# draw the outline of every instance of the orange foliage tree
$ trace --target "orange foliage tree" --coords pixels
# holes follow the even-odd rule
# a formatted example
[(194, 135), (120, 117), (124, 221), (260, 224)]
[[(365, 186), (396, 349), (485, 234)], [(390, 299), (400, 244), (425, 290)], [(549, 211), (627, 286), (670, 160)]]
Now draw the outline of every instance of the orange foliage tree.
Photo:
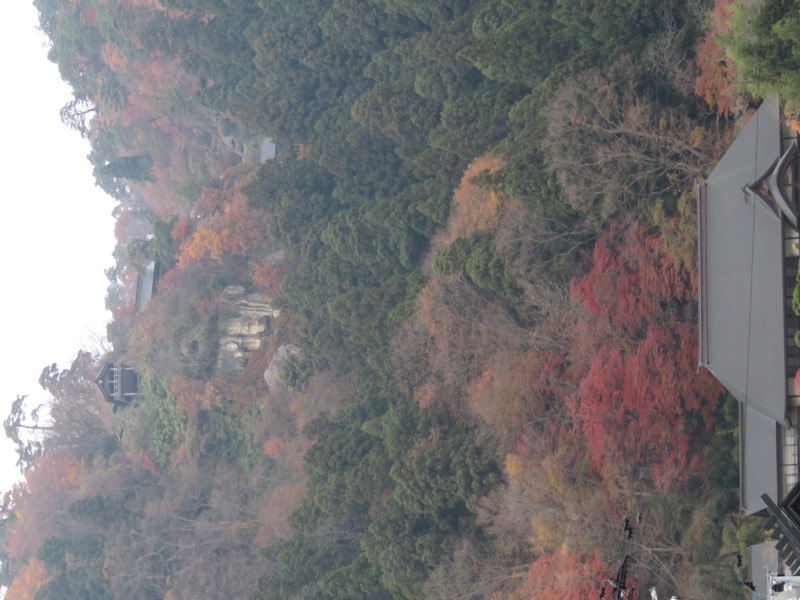
[(5, 600), (33, 600), (37, 590), (49, 581), (49, 574), (45, 565), (42, 561), (35, 557), (31, 557), (26, 564), (13, 580), (5, 595)]
[(255, 385), (241, 376), (217, 375), (205, 380), (193, 379), (176, 373), (171, 380), (169, 389), (176, 396), (178, 408), (190, 418), (196, 417), (199, 412), (210, 410), (213, 406), (224, 407), (229, 410), (238, 411), (246, 407), (255, 405), (261, 398), (265, 390)]
[(512, 446), (520, 434), (533, 428), (538, 429), (551, 420), (563, 420), (566, 415), (559, 397), (561, 391), (556, 381), (559, 358), (544, 352), (525, 351), (513, 352), (503, 348), (488, 360), (479, 378), (470, 384), (466, 391), (466, 398), (471, 411), (490, 427), (505, 446)]
[(181, 217), (174, 224), (170, 234), (174, 242), (179, 244), (187, 238), (191, 230), (192, 226), (191, 221), (185, 217)]
[(466, 387), (479, 378), (493, 356), (499, 353), (515, 354), (525, 350), (530, 338), (528, 331), (519, 326), (503, 304), (486, 298), (462, 276), (455, 275), (429, 281), (418, 296), (416, 315), (405, 324), (394, 341), (394, 357), (399, 370), (415, 390), (415, 398), (424, 405), (433, 405), (450, 410), (455, 415), (465, 413), (467, 408), (463, 393)]
[(503, 195), (475, 183), (474, 179), (482, 174), (493, 174), (503, 166), (502, 161), (488, 154), (472, 161), (465, 171), (458, 186), (453, 193), (450, 214), (445, 228), (433, 237), (430, 244), (429, 263), (448, 246), (458, 239), (467, 238), (479, 232), (491, 232), (497, 229), (500, 222), (504, 200)]
[(487, 154), (472, 161), (465, 171), (458, 187), (454, 192), (452, 205), (446, 233), (449, 243), (460, 237), (466, 237), (478, 231), (490, 231), (496, 228), (499, 222), (502, 199), (499, 194), (473, 182), (474, 178), (484, 173), (493, 174), (503, 166), (502, 160)]
[(36, 460), (35, 467), (26, 471), (24, 482), (15, 485), (12, 491), (13, 518), (9, 525), (6, 537), (6, 551), (12, 558), (22, 558), (34, 551), (45, 539), (69, 534), (74, 524), (63, 518), (64, 511), (80, 494), (80, 481), (84, 466), (66, 453), (44, 454)]
[(591, 598), (598, 594), (599, 584), (598, 573), (609, 573), (609, 565), (596, 553), (585, 555), (573, 553), (567, 550), (558, 550), (541, 556), (531, 565), (524, 586), (524, 598), (532, 600), (560, 600), (566, 597), (573, 598)]
[[(204, 191), (200, 198), (203, 208), (214, 212), (199, 224), (191, 236), (181, 247), (178, 262), (180, 269), (208, 257), (218, 261), (227, 255), (262, 258), (273, 247), (267, 234), (268, 215), (262, 211), (253, 211), (248, 208), (246, 198), (242, 192), (244, 181), (240, 181), (231, 189), (225, 192), (211, 191)], [(226, 210), (219, 212), (218, 207), (224, 205)]]
[(250, 276), (252, 283), (260, 288), (269, 297), (275, 296), (279, 293), (281, 280), (286, 272), (286, 268), (282, 264), (277, 264), (268, 257), (264, 262), (252, 266), (250, 272)]
[(121, 48), (110, 42), (104, 42), (101, 48), (101, 56), (104, 62), (112, 71), (119, 72), (124, 72), (128, 66), (128, 62)]

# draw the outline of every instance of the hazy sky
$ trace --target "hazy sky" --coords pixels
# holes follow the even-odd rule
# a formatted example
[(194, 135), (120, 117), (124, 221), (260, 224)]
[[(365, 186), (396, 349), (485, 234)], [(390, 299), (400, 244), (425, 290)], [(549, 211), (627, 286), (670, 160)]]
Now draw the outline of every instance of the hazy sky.
[[(0, 220), (0, 325), (0, 422), (8, 415), (10, 403), (20, 393), (43, 401), (47, 397), (36, 382), (43, 367), (55, 361), (65, 368), (81, 347), (91, 345), (92, 334), (103, 334), (109, 315), (103, 308), (106, 282), (103, 271), (112, 263), (114, 201), (95, 187), (87, 158), (89, 144), (59, 122), (59, 110), (70, 97), (69, 89), (61, 80), (56, 66), (46, 59), (45, 38), (36, 31), (37, 14), (29, 0), (5, 0), (0, 8), (0, 75), (2, 79), (0, 165), (3, 174), (2, 213)], [(0, 489), (5, 490), (19, 477), (13, 448), (0, 431)]]

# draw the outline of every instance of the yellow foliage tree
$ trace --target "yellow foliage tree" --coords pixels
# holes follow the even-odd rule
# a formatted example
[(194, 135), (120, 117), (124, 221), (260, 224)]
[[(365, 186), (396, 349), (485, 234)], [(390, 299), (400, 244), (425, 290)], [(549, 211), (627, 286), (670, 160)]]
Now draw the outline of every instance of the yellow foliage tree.
[(485, 173), (493, 174), (503, 166), (503, 161), (487, 154), (472, 161), (463, 174), (459, 185), (454, 191), (450, 214), (446, 227), (431, 240), (429, 257), (431, 261), (446, 247), (458, 239), (467, 238), (478, 232), (490, 232), (497, 229), (501, 218), (504, 199), (502, 195), (475, 184), (473, 180), (478, 176)]
[(201, 226), (195, 232), (189, 241), (182, 246), (179, 261), (179, 267), (183, 268), (191, 262), (199, 260), (209, 255), (215, 259), (219, 259), (223, 254), (230, 244), (232, 233), (230, 229), (214, 230), (206, 226)]
[(246, 179), (242, 179), (232, 189), (224, 191), (209, 189), (204, 191), (198, 201), (199, 216), (206, 215), (197, 226), (190, 238), (180, 246), (178, 265), (180, 269), (208, 257), (220, 262), (226, 256), (236, 256), (247, 257), (258, 263), (264, 263), (265, 258), (274, 248), (266, 232), (269, 216), (262, 211), (253, 211), (247, 205), (247, 199), (241, 190)]

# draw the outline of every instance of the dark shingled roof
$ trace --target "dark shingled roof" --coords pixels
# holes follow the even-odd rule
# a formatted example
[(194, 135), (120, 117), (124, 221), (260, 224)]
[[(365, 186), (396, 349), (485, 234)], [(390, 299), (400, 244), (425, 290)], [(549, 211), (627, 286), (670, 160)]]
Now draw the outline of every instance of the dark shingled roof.
[(786, 356), (783, 257), (783, 215), (772, 205), (745, 189), (771, 170), (781, 156), (781, 115), (777, 97), (765, 101), (698, 191), (699, 262), (700, 366), (707, 368), (740, 402), (742, 407), (742, 509), (749, 514), (765, 507), (759, 496), (763, 493), (777, 494), (777, 424), (783, 424), (786, 413)]
[(157, 264), (152, 260), (145, 268), (144, 272), (137, 275), (136, 288), (136, 292), (134, 309), (137, 314), (142, 311), (144, 307), (150, 300), (154, 292), (154, 288), (158, 273)]
[(774, 498), (779, 498), (778, 445), (780, 432), (776, 421), (764, 416), (755, 410), (742, 404), (740, 415), (740, 484), (741, 492), (740, 501), (742, 510), (749, 515), (765, 508), (760, 496), (765, 493)]

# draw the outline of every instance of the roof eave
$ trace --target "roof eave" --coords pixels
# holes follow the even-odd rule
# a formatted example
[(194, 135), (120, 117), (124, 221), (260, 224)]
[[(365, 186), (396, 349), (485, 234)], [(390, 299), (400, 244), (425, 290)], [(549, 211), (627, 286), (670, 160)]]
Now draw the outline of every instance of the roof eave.
[(706, 221), (706, 183), (696, 183), (695, 190), (697, 209), (697, 228), (698, 286), (698, 368), (708, 367), (708, 343), (706, 311), (707, 304), (705, 300), (706, 286), (705, 276), (706, 272), (706, 247), (705, 243), (706, 235), (705, 225)]

